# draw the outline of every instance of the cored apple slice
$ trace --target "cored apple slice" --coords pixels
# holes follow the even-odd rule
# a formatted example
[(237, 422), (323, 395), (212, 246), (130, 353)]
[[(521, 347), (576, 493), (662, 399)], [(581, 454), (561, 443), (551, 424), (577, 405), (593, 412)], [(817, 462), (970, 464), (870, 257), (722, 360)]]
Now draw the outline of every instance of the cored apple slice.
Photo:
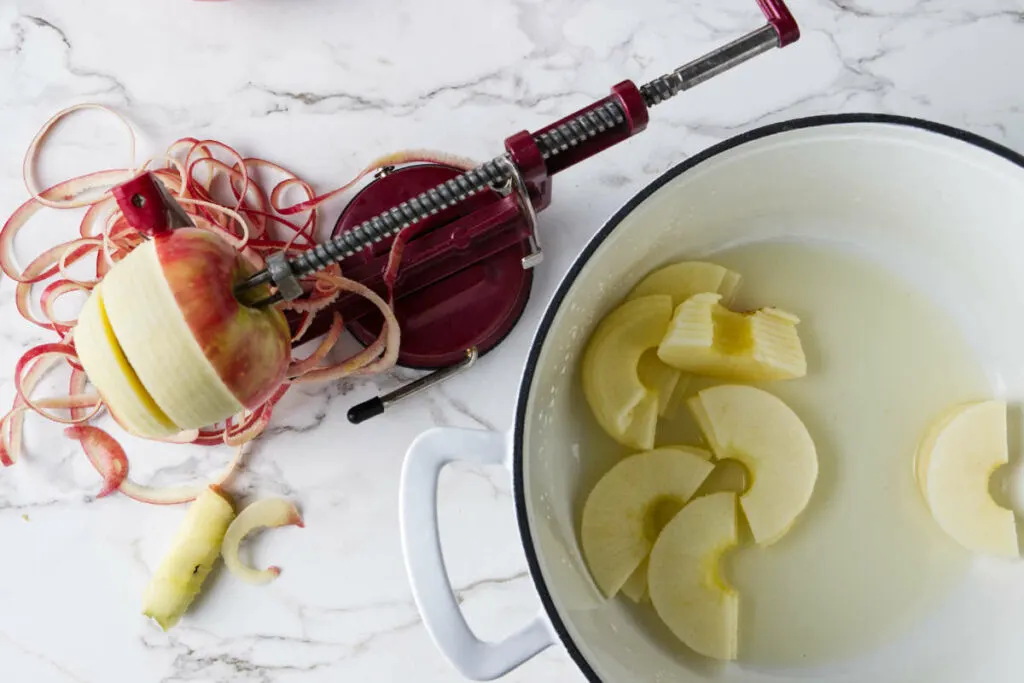
[(734, 459), (743, 464), (749, 473), (749, 486), (739, 499), (756, 544), (766, 546), (778, 541), (789, 529), (809, 502), (818, 475), (818, 461), (814, 442), (800, 418), (779, 398), (761, 389), (739, 385), (720, 385), (703, 390), (689, 401), (689, 405), (711, 449), (719, 460)]
[(719, 565), (722, 555), (738, 543), (735, 494), (723, 492), (693, 499), (663, 529), (650, 554), (648, 572), (648, 587), (651, 601), (657, 613), (677, 638), (697, 653), (714, 659), (731, 660), (736, 659), (738, 647), (739, 601), (737, 593), (722, 576)]
[(625, 458), (605, 474), (590, 493), (584, 505), (581, 534), (584, 555), (596, 584), (607, 597), (614, 596), (647, 556), (662, 527), (690, 498), (713, 468), (705, 451), (686, 448), (667, 448), (648, 451)]
[(807, 370), (805, 357), (796, 329), (799, 318), (778, 309), (768, 308), (749, 313), (736, 313), (720, 305), (721, 295), (713, 293), (701, 293), (688, 299), (676, 308), (669, 330), (658, 349), (658, 358), (672, 367), (695, 374), (747, 381), (790, 379), (804, 376)]
[[(656, 347), (665, 333), (671, 313), (671, 297), (664, 295), (655, 295), (626, 302), (605, 317), (591, 336), (584, 352), (581, 370), (584, 395), (598, 423), (613, 438), (627, 446), (645, 450), (653, 447), (659, 401), (657, 393), (639, 380), (638, 369), (641, 357), (647, 350)], [(649, 412), (653, 403), (653, 420)], [(640, 418), (632, 429), (635, 418)]]
[(82, 365), (108, 407), (124, 427), (135, 434), (151, 437), (163, 437), (172, 435), (180, 431), (177, 427), (159, 407), (143, 386), (121, 349), (107, 319), (103, 301), (103, 282), (95, 287), (81, 310), (74, 332), (75, 347)]
[(629, 294), (628, 300), (656, 294), (666, 294), (672, 296), (674, 308), (698, 293), (719, 292), (727, 304), (731, 303), (741, 281), (740, 275), (717, 264), (698, 261), (683, 261), (666, 266), (647, 275)]
[[(125, 356), (153, 400), (181, 430), (207, 426), (265, 401), (282, 381), (290, 358), (289, 330), (283, 315), (272, 307), (256, 309), (239, 304), (232, 289), (250, 271), (235, 250), (216, 235), (197, 229), (184, 228), (166, 233), (142, 244), (112, 268), (104, 280), (103, 299), (111, 327)], [(103, 377), (90, 377), (102, 392)]]
[(997, 505), (990, 495), (990, 479), (995, 470), (1008, 462), (1006, 405), (1003, 401), (991, 400), (961, 406), (940, 418), (922, 443), (918, 453), (917, 468), (918, 479), (933, 517), (947, 534), (961, 545), (975, 552), (1005, 557), (1019, 557), (1019, 551), (1014, 512)]

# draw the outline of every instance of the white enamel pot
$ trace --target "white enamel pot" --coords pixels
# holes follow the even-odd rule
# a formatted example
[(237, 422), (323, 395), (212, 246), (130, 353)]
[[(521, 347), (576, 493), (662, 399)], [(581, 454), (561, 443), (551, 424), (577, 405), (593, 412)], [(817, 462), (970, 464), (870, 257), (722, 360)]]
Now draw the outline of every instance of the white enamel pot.
[[(421, 435), (408, 450), (401, 481), (402, 539), (408, 572), (422, 619), (438, 647), (463, 675), (478, 680), (497, 678), (555, 642), (564, 647), (587, 679), (607, 683), (654, 681), (661, 683), (713, 680), (741, 683), (793, 681), (962, 683), (1024, 681), (1024, 565), (1012, 562), (980, 564), (927, 617), (876, 648), (839, 662), (784, 670), (745, 667), (741, 662), (715, 669), (699, 666), (637, 618), (622, 599), (605, 600), (593, 585), (579, 548), (578, 533), (582, 497), (580, 443), (593, 425), (579, 387), (578, 367), (582, 349), (594, 326), (644, 274), (665, 263), (748, 241), (787, 239), (836, 240), (883, 255), (966, 316), (995, 390), (1012, 403), (1024, 397), (1024, 157), (970, 133), (920, 120), (874, 115), (843, 115), (805, 119), (768, 126), (727, 141), (673, 167), (627, 203), (596, 234), (566, 274), (542, 319), (524, 368), (513, 426), (508, 433), (437, 428)], [(457, 460), (506, 466), (511, 473), (521, 541), (543, 609), (534, 621), (503, 642), (481, 642), (466, 624), (446, 574), (437, 527), (437, 480), (444, 465)]]

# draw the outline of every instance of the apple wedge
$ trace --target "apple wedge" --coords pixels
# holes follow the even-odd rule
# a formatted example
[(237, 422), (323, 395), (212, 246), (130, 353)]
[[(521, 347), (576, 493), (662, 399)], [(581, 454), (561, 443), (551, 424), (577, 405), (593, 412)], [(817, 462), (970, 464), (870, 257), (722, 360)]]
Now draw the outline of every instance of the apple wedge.
[(1008, 462), (1006, 405), (1003, 401), (991, 400), (961, 406), (940, 417), (922, 442), (917, 455), (916, 467), (919, 482), (932, 515), (943, 530), (959, 544), (975, 552), (1004, 557), (1016, 557), (1020, 555), (1014, 512), (997, 505), (990, 495), (990, 479), (995, 470)]
[(681, 448), (665, 448), (640, 453), (623, 459), (599, 480), (585, 502), (582, 518), (581, 537), (584, 555), (596, 584), (606, 596), (611, 597), (617, 593), (648, 555), (661, 528), (690, 498), (713, 468), (708, 453), (699, 449)]
[(690, 297), (676, 308), (668, 332), (658, 348), (658, 357), (667, 365), (693, 374), (745, 381), (789, 379), (805, 376), (807, 370), (805, 357), (796, 329), (799, 318), (778, 309), (768, 308), (749, 313), (732, 312), (720, 304), (721, 294), (702, 293)]
[(649, 349), (657, 347), (667, 328), (672, 308), (669, 295), (653, 295), (628, 301), (614, 310), (603, 319), (588, 341), (582, 360), (581, 372), (584, 395), (598, 423), (615, 440), (630, 447), (645, 450), (653, 448), (658, 407), (660, 403), (658, 393), (646, 386), (640, 379), (638, 372), (641, 356)]
[[(704, 292), (717, 292), (721, 294), (726, 305), (732, 301), (741, 281), (740, 275), (716, 264), (697, 261), (683, 261), (666, 266), (647, 275), (627, 296), (627, 301), (653, 295), (668, 295), (672, 297), (673, 310), (684, 301), (697, 294)], [(659, 394), (659, 416), (665, 417), (675, 413), (690, 377), (667, 365), (657, 357), (657, 352), (654, 348), (641, 357), (638, 372), (642, 383)]]
[(720, 385), (703, 390), (689, 401), (689, 406), (716, 458), (720, 460), (733, 459), (747, 467), (749, 487), (740, 497), (740, 503), (756, 543), (763, 546), (771, 545), (786, 533), (809, 502), (818, 475), (818, 461), (814, 442), (800, 418), (779, 398), (761, 389), (739, 385)]
[(655, 611), (677, 638), (697, 653), (714, 659), (731, 660), (736, 659), (738, 646), (739, 606), (738, 593), (722, 578), (719, 566), (722, 555), (737, 544), (738, 537), (735, 494), (722, 492), (695, 499), (685, 506), (663, 529), (650, 554), (648, 572), (648, 589)]
[(239, 557), (240, 544), (248, 534), (259, 528), (274, 528), (289, 525), (303, 527), (303, 521), (295, 505), (287, 500), (279, 498), (266, 498), (254, 502), (243, 509), (228, 528), (224, 538), (222, 552), (226, 567), (237, 577), (248, 583), (256, 585), (268, 583), (279, 576), (280, 568), (273, 566), (263, 570), (258, 570), (243, 563)]

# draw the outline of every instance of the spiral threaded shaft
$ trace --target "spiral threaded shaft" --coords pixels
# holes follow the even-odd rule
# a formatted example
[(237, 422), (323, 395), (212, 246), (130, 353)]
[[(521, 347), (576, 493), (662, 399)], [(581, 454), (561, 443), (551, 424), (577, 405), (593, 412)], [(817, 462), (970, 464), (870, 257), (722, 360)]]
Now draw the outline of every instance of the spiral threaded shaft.
[(682, 89), (682, 82), (678, 75), (674, 73), (664, 75), (645, 84), (640, 87), (640, 91), (646, 105), (650, 107), (660, 103), (678, 94)]
[(594, 137), (603, 132), (622, 124), (625, 120), (625, 115), (621, 106), (616, 100), (608, 100), (599, 106), (584, 112), (550, 130), (536, 136), (535, 141), (541, 152), (544, 159), (548, 159)]
[[(362, 223), (356, 227), (296, 257), (290, 264), (294, 276), (301, 276), (325, 268), (331, 264), (344, 259), (372, 244), (392, 236), (407, 226), (437, 213), (492, 185), (501, 185), (509, 180), (510, 174), (504, 157), (498, 157), (457, 176)], [(544, 159), (548, 159), (597, 135), (624, 122), (626, 117), (618, 101), (610, 100), (597, 107), (587, 111), (535, 138)]]
[(348, 257), (360, 250), (395, 234), (405, 227), (460, 202), (492, 184), (502, 184), (509, 179), (509, 171), (504, 167), (504, 158), (498, 157), (422, 193), (362, 223), (352, 230), (344, 233), (300, 255), (291, 262), (292, 272), (297, 276), (308, 274)]

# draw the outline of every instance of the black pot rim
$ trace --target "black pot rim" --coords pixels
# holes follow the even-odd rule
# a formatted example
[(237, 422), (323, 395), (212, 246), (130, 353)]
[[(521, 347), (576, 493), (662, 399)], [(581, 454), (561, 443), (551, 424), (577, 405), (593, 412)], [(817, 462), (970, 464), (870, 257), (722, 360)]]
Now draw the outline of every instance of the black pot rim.
[(613, 214), (589, 241), (566, 273), (549, 303), (533, 338), (518, 393), (513, 434), (513, 488), (518, 527), (532, 579), (547, 616), (561, 643), (577, 666), (590, 683), (606, 683), (596, 673), (572, 638), (554, 603), (551, 592), (543, 576), (526, 509), (523, 464), (523, 442), (527, 404), (541, 349), (565, 298), (580, 272), (600, 245), (636, 207), (662, 187), (685, 172), (716, 156), (752, 141), (795, 130), (836, 125), (869, 123), (902, 126), (934, 133), (973, 145), (1024, 168), (1024, 156), (998, 143), (962, 129), (919, 118), (877, 113), (851, 113), (845, 114), (821, 115), (788, 120), (759, 127), (719, 143), (675, 165), (642, 189)]

